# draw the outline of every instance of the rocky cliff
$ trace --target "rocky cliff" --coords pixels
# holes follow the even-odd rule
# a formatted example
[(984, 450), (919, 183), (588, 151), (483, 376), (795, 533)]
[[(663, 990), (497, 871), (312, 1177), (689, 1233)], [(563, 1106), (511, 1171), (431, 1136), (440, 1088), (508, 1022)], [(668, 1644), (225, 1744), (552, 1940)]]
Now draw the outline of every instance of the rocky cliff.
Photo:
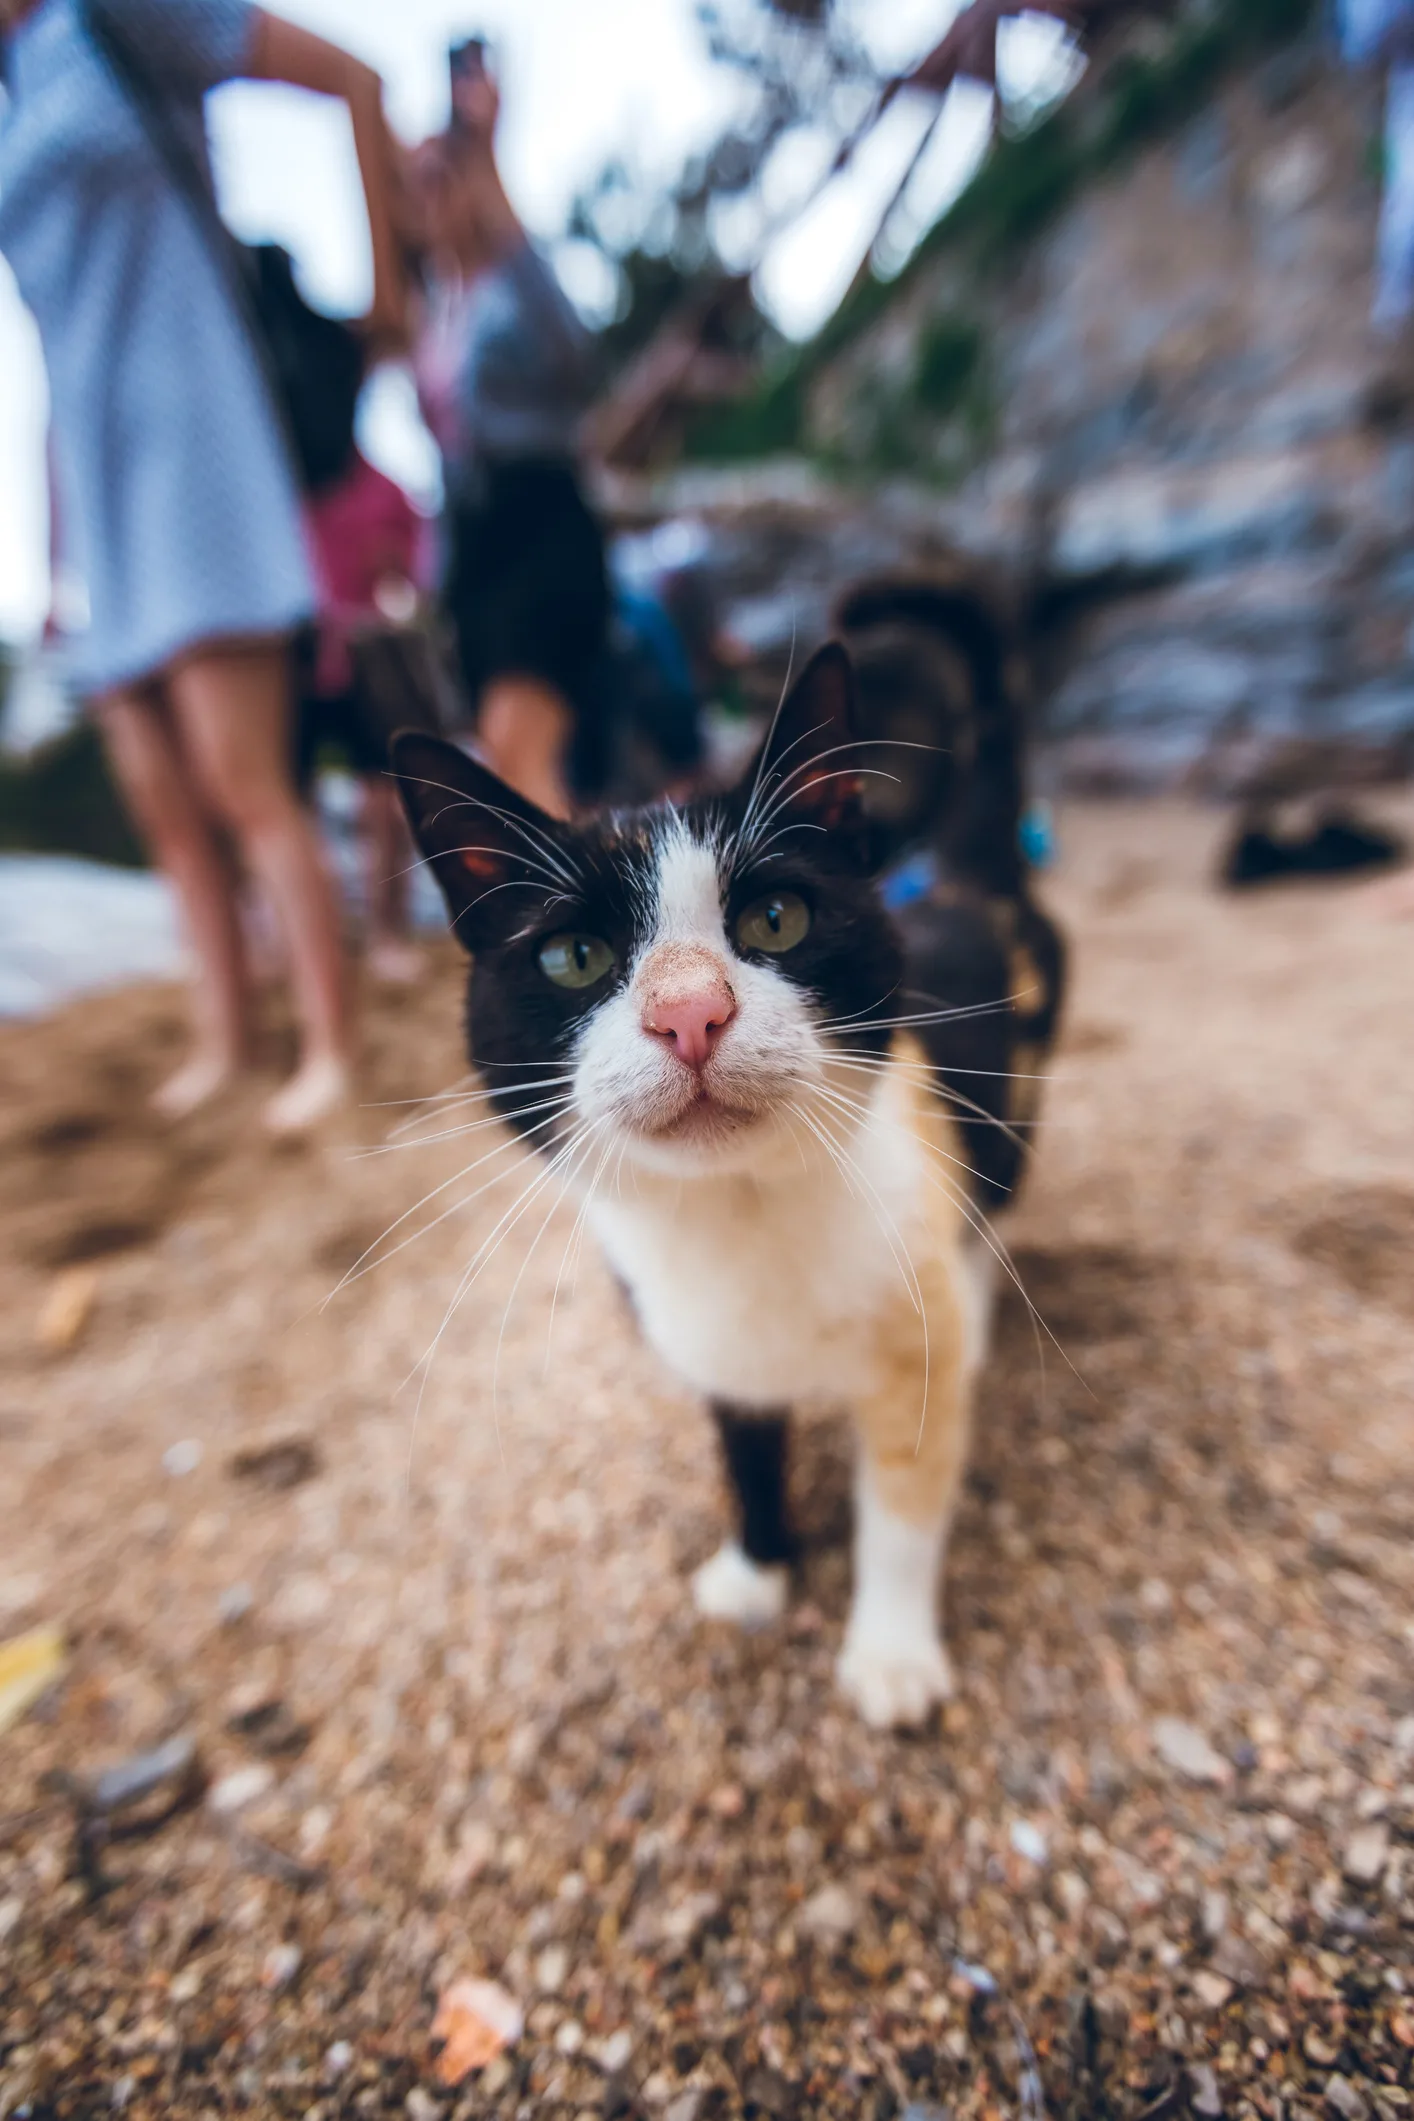
[(899, 285), (865, 295), (774, 390), (777, 409), (793, 394), (796, 440), (839, 481), (887, 493), (881, 519), (912, 524), (900, 544), (945, 538), (999, 568), (1027, 618), (1043, 726), (1071, 783), (1234, 787), (1261, 777), (1399, 772), (1414, 764), (1414, 425), (1414, 355), (1404, 376), (1368, 327), (1381, 132), (1378, 87), (1343, 70), (1322, 28), (1230, 8), (1135, 32), (1128, 49), (1029, 138), (1005, 144)]

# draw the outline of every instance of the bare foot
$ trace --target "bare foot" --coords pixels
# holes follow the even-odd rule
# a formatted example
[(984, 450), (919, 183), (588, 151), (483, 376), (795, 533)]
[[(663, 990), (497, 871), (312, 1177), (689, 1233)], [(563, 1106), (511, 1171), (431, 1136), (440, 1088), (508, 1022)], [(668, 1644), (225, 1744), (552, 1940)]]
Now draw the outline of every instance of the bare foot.
[(224, 1055), (196, 1053), (192, 1056), (150, 1098), (150, 1108), (161, 1117), (175, 1121), (185, 1118), (207, 1103), (229, 1085), (237, 1074), (237, 1063)]
[(277, 1136), (289, 1137), (310, 1131), (349, 1101), (352, 1086), (350, 1071), (346, 1061), (334, 1056), (325, 1056), (306, 1061), (265, 1106), (264, 1122), (268, 1131)]
[(1414, 870), (1407, 869), (1394, 876), (1368, 886), (1365, 895), (1365, 904), (1381, 917), (1397, 919), (1414, 917)]
[(370, 977), (379, 985), (391, 987), (408, 987), (416, 984), (422, 976), (423, 964), (421, 953), (410, 943), (397, 936), (386, 936), (370, 941), (367, 949), (365, 962)]

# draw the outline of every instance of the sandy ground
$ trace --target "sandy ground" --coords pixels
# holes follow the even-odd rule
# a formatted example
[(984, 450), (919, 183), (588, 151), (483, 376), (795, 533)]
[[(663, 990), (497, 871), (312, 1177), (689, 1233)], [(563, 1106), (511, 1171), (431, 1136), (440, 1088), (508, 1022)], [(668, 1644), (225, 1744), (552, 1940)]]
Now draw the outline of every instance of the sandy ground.
[[(0, 1742), (0, 2113), (157, 2115), (760, 2115), (1402, 2115), (1414, 2106), (1414, 1244), (1414, 926), (1375, 920), (1350, 889), (1299, 887), (1232, 902), (1206, 889), (1215, 821), (1179, 809), (1071, 808), (1053, 898), (1075, 941), (1076, 984), (1034, 1185), (1008, 1233), (1022, 1278), (1064, 1351), (1042, 1361), (1022, 1302), (1004, 1305), (946, 1590), (961, 1695), (921, 1737), (870, 1736), (834, 1696), (831, 1672), (847, 1595), (848, 1456), (842, 1427), (808, 1432), (795, 1471), (807, 1552), (789, 1619), (750, 1639), (694, 1619), (683, 1579), (716, 1542), (722, 1512), (707, 1422), (645, 1355), (595, 1259), (562, 1274), (572, 1223), (531, 1212), (464, 1295), (418, 1396), (404, 1381), (439, 1331), (462, 1270), (528, 1174), (508, 1152), (441, 1198), (502, 1182), (326, 1304), (341, 1274), (397, 1215), (492, 1144), (486, 1134), (360, 1159), (402, 1114), (365, 1108), (339, 1141), (283, 1154), (261, 1143), (250, 1105), (166, 1135), (143, 1120), (141, 1099), (180, 1039), (177, 997), (138, 989), (2, 1032), (0, 1633), (57, 1620), (74, 1646), (68, 1678)], [(178, 1731), (193, 1734), (209, 1787), (154, 1831), (115, 1838), (77, 1875), (72, 1808), (53, 1774), (87, 1775)], [(369, 1017), (368, 1097), (408, 1099), (456, 1082), (456, 970), (449, 953), (419, 994)], [(527, 2012), (520, 2042), (454, 2091), (436, 2080), (435, 1999), (458, 1973), (495, 1977)], [(91, 1264), (94, 1308), (71, 1349), (44, 1353), (34, 1335), (56, 1277)]]

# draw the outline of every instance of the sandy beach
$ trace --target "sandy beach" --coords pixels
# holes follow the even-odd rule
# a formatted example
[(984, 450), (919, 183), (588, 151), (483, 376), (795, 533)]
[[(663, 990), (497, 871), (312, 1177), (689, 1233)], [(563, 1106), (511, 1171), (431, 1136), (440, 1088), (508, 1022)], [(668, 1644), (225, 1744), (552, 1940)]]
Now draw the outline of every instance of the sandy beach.
[[(459, 961), (439, 944), (424, 988), (368, 1004), (360, 1110), (316, 1146), (273, 1148), (256, 1124), (262, 1089), (174, 1131), (147, 1118), (144, 1099), (181, 1050), (181, 997), (146, 984), (1, 1029), (0, 1637), (54, 1622), (70, 1644), (66, 1675), (0, 1742), (0, 2115), (220, 2115), (777, 2116), (1404, 2115), (1414, 2104), (1414, 923), (1376, 918), (1358, 888), (1300, 885), (1234, 899), (1209, 884), (1221, 819), (1177, 805), (1068, 805), (1050, 900), (1071, 934), (1075, 980), (1032, 1184), (1004, 1235), (1053, 1346), (1013, 1289), (1003, 1302), (945, 1594), (959, 1696), (921, 1736), (870, 1735), (832, 1688), (848, 1586), (848, 1449), (843, 1423), (808, 1429), (794, 1471), (805, 1562), (787, 1619), (749, 1638), (695, 1618), (685, 1585), (724, 1517), (708, 1421), (651, 1360), (571, 1213), (535, 1195), (450, 1311), (464, 1272), (533, 1171), (493, 1130), (395, 1146), (408, 1104), (458, 1084)], [(76, 1852), (73, 1783), (183, 1733), (195, 1763), (169, 1819)], [(461, 1974), (496, 1980), (526, 2016), (520, 2039), (454, 2087), (437, 2076), (436, 1999)]]

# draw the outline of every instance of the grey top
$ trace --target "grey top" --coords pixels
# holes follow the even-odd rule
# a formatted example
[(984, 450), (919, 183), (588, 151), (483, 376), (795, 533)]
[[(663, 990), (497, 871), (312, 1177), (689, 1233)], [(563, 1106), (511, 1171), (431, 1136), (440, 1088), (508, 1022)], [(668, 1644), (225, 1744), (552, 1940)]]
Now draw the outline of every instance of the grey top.
[[(152, 675), (202, 641), (283, 634), (315, 608), (295, 481), (259, 360), (217, 260), (123, 90), (86, 34), (76, 0), (42, 0), (3, 44), (7, 101), (0, 108), (0, 244), (39, 327), (50, 383), (60, 552), (86, 581), (91, 622), (73, 641), (69, 667), (77, 690), (91, 696)], [(246, 66), (253, 10), (248, 0), (104, 0), (134, 42), (205, 160), (202, 95)]]
[(442, 451), (449, 487), (454, 494), (474, 491), (483, 464), (526, 458), (568, 460), (575, 455), (578, 426), (592, 394), (591, 340), (544, 257), (524, 238), (511, 252), (464, 288), (443, 286), (432, 290), (430, 322), (416, 361), (423, 411)]

